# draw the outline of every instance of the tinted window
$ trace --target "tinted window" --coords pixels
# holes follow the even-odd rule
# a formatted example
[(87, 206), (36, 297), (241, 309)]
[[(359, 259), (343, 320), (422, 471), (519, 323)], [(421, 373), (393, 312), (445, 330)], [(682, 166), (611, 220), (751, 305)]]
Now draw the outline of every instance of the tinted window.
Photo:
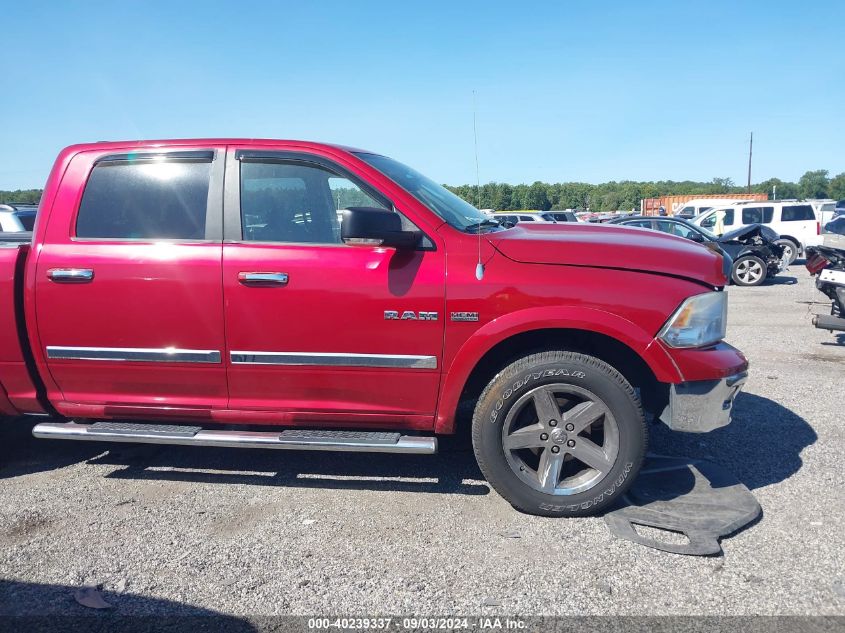
[(631, 226), (652, 229), (652, 224), (650, 220), (635, 220), (637, 221), (625, 222), (625, 226)]
[(742, 224), (768, 223), (772, 222), (774, 207), (750, 207), (742, 209)]
[(241, 163), (241, 204), (242, 236), (244, 240), (274, 242), (340, 244), (341, 210), (351, 206), (385, 207), (351, 181), (321, 167), (292, 163), (266, 163), (249, 161)]
[(24, 231), (33, 231), (36, 214), (34, 211), (20, 211), (15, 213), (22, 226)]
[(532, 216), (522, 215), (518, 217), (520, 221), (536, 221), (536, 218)]
[(794, 206), (784, 206), (782, 209), (782, 221), (804, 221), (808, 220), (815, 221), (815, 216), (812, 207), (809, 205), (798, 205)]
[(164, 161), (111, 162), (100, 163), (94, 167), (85, 189), (77, 218), (76, 236), (86, 238), (149, 239), (204, 239), (211, 162)]

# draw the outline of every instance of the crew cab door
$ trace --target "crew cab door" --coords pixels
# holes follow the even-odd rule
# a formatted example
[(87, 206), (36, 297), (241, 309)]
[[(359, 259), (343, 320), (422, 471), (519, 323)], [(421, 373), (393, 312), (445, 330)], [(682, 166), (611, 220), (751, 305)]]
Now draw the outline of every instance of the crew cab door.
[(374, 206), (391, 209), (393, 203), (363, 178), (328, 157), (299, 152), (231, 150), (227, 160), (223, 260), (228, 379), (231, 409), (273, 412), (283, 421), (371, 425), (385, 424), (422, 428), (429, 427), (435, 411), (443, 345), (444, 314), (445, 256), (431, 241), (425, 248), (403, 250), (343, 244), (340, 237), (341, 210), (348, 206)]
[(72, 159), (48, 216), (40, 219), (48, 222), (43, 242), (35, 245), (38, 255), (34, 285), (40, 359), (47, 367), (48, 396), (62, 413), (111, 416), (148, 413), (205, 416), (210, 409), (227, 406), (226, 372), (221, 358), (224, 349), (221, 268), (222, 244), (222, 184), (224, 153), (223, 148), (203, 147), (165, 151), (146, 149), (126, 153), (82, 152)]

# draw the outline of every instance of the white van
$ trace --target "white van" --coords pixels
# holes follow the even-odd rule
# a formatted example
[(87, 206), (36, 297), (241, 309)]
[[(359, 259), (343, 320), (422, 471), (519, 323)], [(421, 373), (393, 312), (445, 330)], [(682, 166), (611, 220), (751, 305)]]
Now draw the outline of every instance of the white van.
[(785, 247), (784, 257), (790, 265), (803, 251), (805, 247), (822, 244), (820, 225), (814, 206), (807, 201), (745, 201), (728, 206), (717, 207), (694, 218), (692, 222), (719, 235), (755, 223), (767, 225), (781, 236), (781, 244)]
[(703, 198), (701, 199), (693, 199), (686, 202), (681, 205), (673, 212), (675, 216), (685, 219), (690, 220), (704, 212), (717, 207), (738, 203), (740, 200), (732, 198)]

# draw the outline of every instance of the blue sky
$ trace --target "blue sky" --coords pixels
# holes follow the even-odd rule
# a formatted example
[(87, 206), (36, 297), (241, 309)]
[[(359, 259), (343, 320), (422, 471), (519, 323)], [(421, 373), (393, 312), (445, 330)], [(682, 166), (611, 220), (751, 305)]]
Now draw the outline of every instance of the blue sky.
[(754, 182), (774, 177), (795, 181), (808, 168), (845, 172), (845, 2), (821, 2), (473, 2), (265, 1), (23, 2), (0, 0), (0, 71), (6, 91), (0, 97), (0, 189), (41, 187), (59, 148), (75, 142), (135, 138), (230, 136), (312, 139), (353, 145), (391, 155), (446, 184), (475, 183), (472, 90), (476, 90), (480, 181), (531, 182), (732, 178), (744, 184), (749, 130), (755, 134)]

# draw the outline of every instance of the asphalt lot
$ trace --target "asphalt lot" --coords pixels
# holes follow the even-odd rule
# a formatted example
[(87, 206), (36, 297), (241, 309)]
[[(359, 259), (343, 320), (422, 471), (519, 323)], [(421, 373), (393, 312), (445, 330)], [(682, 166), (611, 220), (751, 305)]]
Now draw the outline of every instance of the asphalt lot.
[(810, 312), (828, 308), (806, 302), (821, 299), (803, 266), (796, 264), (773, 284), (757, 288), (731, 288), (728, 341), (742, 349), (752, 362), (750, 380), (737, 403), (733, 425), (704, 436), (680, 436), (655, 426), (651, 446), (657, 453), (708, 457), (733, 471), (753, 492), (765, 510), (761, 521), (723, 541), (724, 556), (701, 558), (679, 556), (648, 549), (613, 537), (601, 518), (558, 520), (520, 515), (487, 487), (469, 452), (447, 450), (434, 457), (354, 455), (52, 442), (29, 438), (30, 421), (5, 421), (0, 437), (0, 614), (90, 614), (72, 596), (83, 585), (102, 585), (104, 596), (120, 614), (352, 614), (788, 614), (845, 615), (845, 497), (843, 493), (845, 340), (810, 326)]

